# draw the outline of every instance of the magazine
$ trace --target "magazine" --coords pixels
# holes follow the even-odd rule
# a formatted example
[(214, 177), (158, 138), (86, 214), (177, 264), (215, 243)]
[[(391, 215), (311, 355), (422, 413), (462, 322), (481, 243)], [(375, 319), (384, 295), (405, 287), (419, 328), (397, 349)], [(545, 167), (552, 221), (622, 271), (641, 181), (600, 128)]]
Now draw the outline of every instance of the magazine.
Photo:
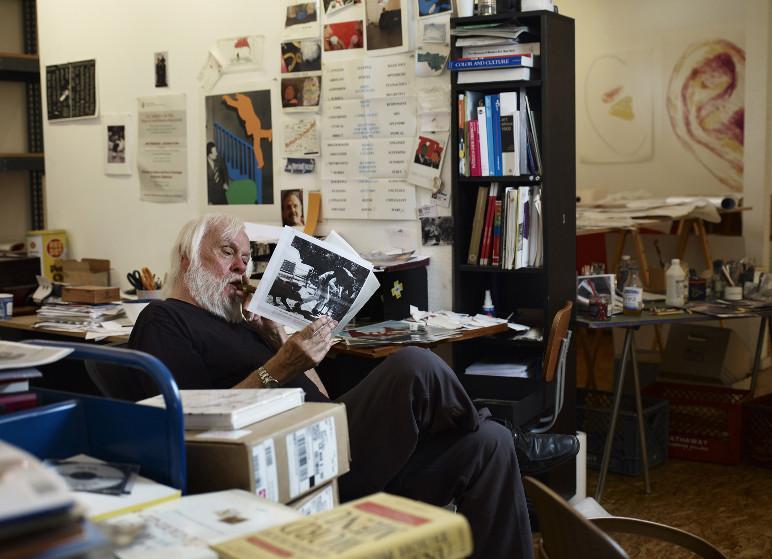
[(0, 370), (15, 369), (21, 369), (41, 366), (55, 362), (71, 353), (74, 349), (70, 348), (46, 347), (16, 342), (0, 341)]
[(339, 322), (334, 333), (340, 332), (376, 291), (380, 285), (373, 272), (371, 263), (361, 258), (340, 236), (333, 232), (328, 236), (326, 241), (322, 241), (289, 227), (284, 226), (278, 244), (269, 262), (255, 294), (248, 307), (249, 311), (295, 329), (301, 329), (321, 316), (329, 316)]
[(345, 343), (350, 346), (369, 346), (401, 344), (431, 343), (461, 335), (461, 329), (451, 330), (445, 328), (430, 326), (415, 322), (405, 321), (386, 321), (370, 325), (349, 328), (341, 332), (340, 336)]

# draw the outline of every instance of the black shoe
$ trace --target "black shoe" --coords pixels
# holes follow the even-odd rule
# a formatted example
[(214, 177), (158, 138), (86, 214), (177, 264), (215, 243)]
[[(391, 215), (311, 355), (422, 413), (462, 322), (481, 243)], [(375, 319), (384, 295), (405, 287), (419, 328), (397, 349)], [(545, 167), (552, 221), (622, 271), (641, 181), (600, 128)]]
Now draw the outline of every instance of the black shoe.
[(521, 474), (538, 474), (543, 473), (573, 458), (579, 452), (579, 442), (577, 437), (573, 435), (555, 434), (532, 434), (516, 429), (512, 429)]

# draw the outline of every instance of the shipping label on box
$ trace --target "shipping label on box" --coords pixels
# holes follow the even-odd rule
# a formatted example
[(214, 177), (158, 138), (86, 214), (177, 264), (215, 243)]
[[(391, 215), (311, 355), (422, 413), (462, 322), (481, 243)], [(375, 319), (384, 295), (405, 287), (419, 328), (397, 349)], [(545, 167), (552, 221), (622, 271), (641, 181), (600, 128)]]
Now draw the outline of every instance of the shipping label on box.
[(233, 488), (243, 489), (285, 504), (300, 497), (349, 470), (348, 430), (345, 405), (330, 403), (306, 403), (301, 406), (243, 428), (239, 437), (224, 436), (217, 432), (185, 432), (188, 470), (188, 490), (192, 493), (215, 491)]
[(339, 497), (337, 480), (333, 480), (318, 488), (307, 495), (289, 503), (288, 505), (298, 511), (305, 516), (309, 516), (332, 509), (339, 504)]

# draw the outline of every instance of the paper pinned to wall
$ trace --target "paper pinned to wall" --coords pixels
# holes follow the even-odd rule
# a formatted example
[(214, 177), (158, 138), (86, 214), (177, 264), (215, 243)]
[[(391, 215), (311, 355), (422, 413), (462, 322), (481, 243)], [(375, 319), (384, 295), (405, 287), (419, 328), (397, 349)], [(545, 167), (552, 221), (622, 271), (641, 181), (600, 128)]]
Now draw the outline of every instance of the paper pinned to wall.
[(130, 129), (129, 127), (131, 119), (130, 114), (116, 114), (114, 115), (104, 115), (103, 136), (105, 143), (105, 148), (103, 152), (104, 160), (104, 173), (107, 175), (132, 175), (131, 171), (130, 154), (128, 142)]
[(319, 16), (320, 16), (318, 0), (285, 0), (285, 7), (284, 32), (285, 36), (291, 35), (298, 38), (310, 37), (319, 35)]
[(416, 97), (396, 98), (346, 99), (326, 102), (324, 116), (324, 140), (400, 137), (412, 137), (416, 130)]
[(445, 156), (446, 147), (449, 135), (445, 133), (434, 134), (433, 133), (419, 134), (414, 144), (415, 148), (412, 153), (412, 160), (408, 168), (408, 182), (424, 188), (434, 190), (436, 185), (436, 179), (439, 179), (442, 166)]
[(202, 89), (206, 92), (210, 91), (219, 80), (222, 74), (222, 65), (215, 55), (214, 55), (211, 50), (207, 54), (207, 58), (198, 74), (197, 79), (201, 85)]
[(283, 137), (283, 157), (303, 157), (315, 155), (319, 155), (320, 151), (320, 138), (318, 120), (317, 116), (311, 116), (300, 118), (285, 118), (283, 125), (284, 136)]
[(138, 135), (137, 162), (139, 175), (141, 200), (153, 202), (181, 202), (187, 200), (187, 125), (186, 96), (182, 94), (138, 98)]
[(375, 97), (383, 97), (408, 96), (414, 89), (415, 76), (414, 67), (414, 57), (410, 55), (395, 55), (391, 56), (350, 60), (330, 63), (323, 62), (323, 69), (325, 77), (324, 89), (325, 101), (344, 99), (353, 99)]

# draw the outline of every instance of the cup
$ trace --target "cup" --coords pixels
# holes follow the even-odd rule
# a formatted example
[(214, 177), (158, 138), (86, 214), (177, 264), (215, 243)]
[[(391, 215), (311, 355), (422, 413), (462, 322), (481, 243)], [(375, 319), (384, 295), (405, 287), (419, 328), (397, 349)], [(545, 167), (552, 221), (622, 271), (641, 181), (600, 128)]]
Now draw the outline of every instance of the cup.
[(137, 290), (137, 300), (163, 299), (164, 298), (162, 294), (164, 290)]
[(4, 320), (9, 319), (13, 316), (13, 295), (8, 293), (0, 293), (0, 320)]
[(470, 17), (474, 15), (474, 10), (475, 0), (457, 0), (457, 13), (458, 17)]
[(724, 299), (728, 301), (735, 301), (742, 300), (743, 296), (743, 288), (740, 286), (731, 286), (727, 285), (724, 289)]

